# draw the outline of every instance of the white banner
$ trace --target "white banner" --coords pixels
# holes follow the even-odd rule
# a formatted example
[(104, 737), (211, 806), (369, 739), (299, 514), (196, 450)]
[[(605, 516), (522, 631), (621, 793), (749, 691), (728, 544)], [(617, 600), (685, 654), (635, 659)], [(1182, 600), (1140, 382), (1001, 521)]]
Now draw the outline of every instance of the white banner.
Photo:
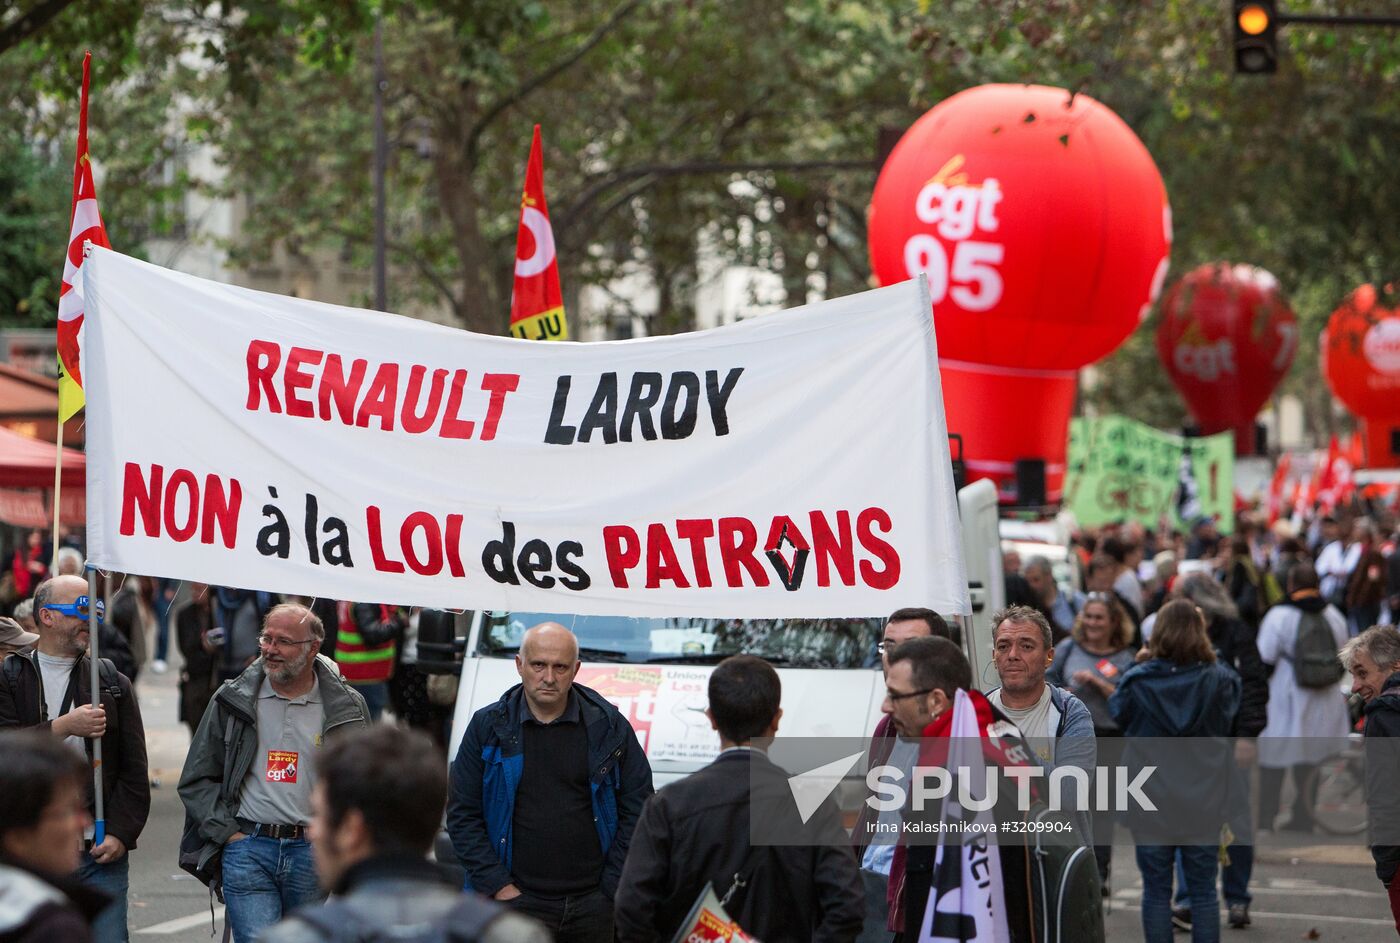
[(594, 344), (547, 344), (477, 335), (407, 318), (262, 293), (186, 276), (95, 247), (85, 267), (89, 549), (92, 562), (105, 569), (354, 601), (585, 614), (718, 617), (872, 617), (906, 605), (970, 613), (929, 304), (922, 282), (911, 282), (688, 335)]

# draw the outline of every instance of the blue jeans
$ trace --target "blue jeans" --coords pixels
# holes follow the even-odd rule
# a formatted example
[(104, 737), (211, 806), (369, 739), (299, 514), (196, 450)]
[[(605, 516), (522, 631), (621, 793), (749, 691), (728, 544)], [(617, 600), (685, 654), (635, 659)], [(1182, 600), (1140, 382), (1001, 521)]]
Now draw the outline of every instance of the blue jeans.
[(88, 852), (82, 852), (77, 876), (84, 885), (98, 889), (112, 896), (114, 901), (98, 914), (93, 923), (93, 940), (97, 943), (125, 943), (129, 939), (127, 922), (128, 912), (129, 856), (125, 855), (115, 862), (105, 865), (96, 863)]
[[(1248, 891), (1254, 859), (1254, 846), (1231, 844), (1227, 850), (1231, 862), (1222, 869), (1221, 880), (1223, 895), (1226, 905), (1251, 903), (1252, 897)], [(1190, 908), (1185, 875), (1178, 855), (1177, 866), (1177, 887), (1174, 899), (1175, 906)]]
[(317, 883), (311, 845), (306, 839), (281, 840), (265, 837), (251, 836), (226, 845), (223, 852), (223, 888), (227, 917), (236, 943), (250, 943), (263, 931), (302, 905), (322, 900), (324, 896)]
[(370, 684), (357, 684), (352, 687), (365, 699), (371, 722), (377, 722), (380, 718), (388, 700), (388, 682), (378, 682)]
[(164, 596), (168, 587), (172, 591), (177, 589), (179, 584), (176, 580), (156, 580), (154, 602), (153, 606), (157, 621), (157, 641), (155, 659), (162, 661), (167, 660), (169, 650), (170, 632), (170, 623), (169, 616), (173, 603), (173, 599), (168, 599)]
[(1137, 862), (1143, 881), (1143, 891), (1141, 912), (1145, 943), (1171, 943), (1173, 932), (1171, 921), (1171, 904), (1173, 865), (1176, 854), (1180, 852), (1193, 916), (1191, 936), (1193, 943), (1218, 943), (1220, 936), (1220, 911), (1216, 892), (1217, 850), (1215, 846), (1144, 846), (1136, 847)]

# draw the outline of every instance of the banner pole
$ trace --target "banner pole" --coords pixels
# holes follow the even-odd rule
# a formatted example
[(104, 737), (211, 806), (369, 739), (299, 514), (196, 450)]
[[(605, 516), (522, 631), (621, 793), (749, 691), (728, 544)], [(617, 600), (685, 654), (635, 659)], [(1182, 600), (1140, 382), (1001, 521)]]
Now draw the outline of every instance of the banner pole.
[(60, 528), (61, 477), (63, 453), (63, 435), (65, 422), (60, 419), (57, 426), (55, 476), (53, 494), (53, 502), (52, 513), (53, 517), (52, 528), (50, 575), (57, 575), (58, 553), (60, 546), (59, 534)]
[[(90, 674), (90, 690), (93, 708), (101, 708), (101, 700), (99, 660), (99, 639), (101, 622), (106, 606), (99, 602), (97, 594), (97, 569), (89, 563), (86, 567), (87, 573), (89, 606)], [(104, 810), (102, 737), (93, 739), (92, 757), (94, 782), (94, 848), (102, 844), (105, 839), (105, 821)]]

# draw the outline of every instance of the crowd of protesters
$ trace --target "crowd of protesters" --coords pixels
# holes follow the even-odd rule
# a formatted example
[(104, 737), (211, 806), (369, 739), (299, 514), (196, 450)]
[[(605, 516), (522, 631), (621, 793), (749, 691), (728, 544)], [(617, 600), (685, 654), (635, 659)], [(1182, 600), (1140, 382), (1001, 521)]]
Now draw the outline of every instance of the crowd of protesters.
[[(783, 773), (755, 745), (781, 728), (781, 682), (770, 664), (749, 655), (726, 658), (709, 677), (707, 715), (723, 748), (712, 766), (655, 793), (651, 767), (625, 717), (599, 694), (578, 683), (579, 642), (565, 626), (546, 622), (527, 631), (515, 660), (521, 681), (473, 716), (447, 776), (447, 707), (433, 703), (414, 658), (418, 611), (107, 574), (109, 611), (99, 623), (101, 707), (93, 707), (86, 655), (94, 611), (80, 553), (65, 546), (57, 556), (37, 534), (14, 552), (4, 589), (12, 616), (1, 621), (0, 728), (6, 728), (0, 794), (27, 799), (0, 803), (0, 883), (23, 904), (0, 929), (18, 939), (126, 940), (127, 854), (136, 848), (150, 805), (143, 722), (132, 681), (144, 668), (164, 673), (172, 634), (181, 656), (179, 715), (194, 739), (178, 790), (188, 814), (179, 862), (221, 894), (235, 940), (336, 940), (371, 927), (402, 936), (427, 920), (475, 940), (669, 940), (707, 889), (758, 939), (915, 940), (938, 881), (933, 849), (866, 840), (904, 812), (863, 814), (850, 841), (830, 800), (813, 816), (798, 816)], [(1110, 744), (1169, 737), (1228, 743), (1233, 754), (1207, 777), (1162, 777), (1155, 798), (1199, 811), (1223, 793), (1237, 798), (1196, 823), (1219, 829), (1218, 844), (1160, 834), (1140, 818), (1085, 814), (1077, 821), (1097, 863), (1093, 905), (1114, 886), (1114, 825), (1133, 832), (1145, 939), (1157, 943), (1186, 928), (1195, 942), (1219, 939), (1222, 895), (1229, 925), (1250, 926), (1252, 849), (1260, 833), (1312, 831), (1318, 767), (1354, 729), (1372, 746), (1400, 736), (1400, 557), (1391, 520), (1321, 516), (1304, 528), (1259, 526), (1243, 515), (1228, 536), (1204, 518), (1184, 531), (1123, 526), (1077, 535), (1065, 558), (1006, 556), (1008, 607), (993, 619), (994, 685), (979, 693), (956, 629), (931, 609), (901, 609), (887, 619), (878, 648), (887, 692), (870, 759), (905, 769), (948, 754), (927, 745), (950, 737), (954, 700), (965, 699), (983, 732), (1004, 727), (1017, 739), (996, 761), (1092, 772)], [(1400, 930), (1400, 846), (1378, 823), (1398, 818), (1394, 751), (1367, 751), (1372, 851)], [(464, 876), (454, 885), (425, 860), (443, 817)], [(778, 848), (749, 843), (755, 819), (789, 824), (811, 842)], [(88, 759), (99, 740), (104, 753), (104, 835), (95, 832)], [(1020, 880), (1006, 881), (1008, 918), (1034, 923)], [(384, 709), (427, 735), (395, 733), (378, 721)], [(1289, 778), (1293, 805), (1281, 809)]]

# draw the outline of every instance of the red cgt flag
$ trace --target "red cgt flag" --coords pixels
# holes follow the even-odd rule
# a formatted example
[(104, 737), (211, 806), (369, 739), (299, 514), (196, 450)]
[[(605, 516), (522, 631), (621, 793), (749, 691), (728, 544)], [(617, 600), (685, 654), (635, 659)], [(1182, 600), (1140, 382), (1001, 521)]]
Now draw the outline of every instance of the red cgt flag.
[(510, 327), (511, 334), (519, 338), (545, 340), (568, 340), (568, 333), (559, 280), (555, 243), (544, 194), (542, 149), (540, 126), (535, 125), (521, 204)]
[(77, 148), (74, 172), (70, 236), (64, 265), (58, 309), (57, 348), (59, 375), (59, 420), (64, 423), (84, 406), (85, 400), (80, 369), (80, 351), (84, 313), (83, 297), (75, 289), (83, 263), (85, 241), (104, 247), (111, 247), (99, 212), (88, 150), (87, 127), (89, 76), (91, 53), (84, 56)]

